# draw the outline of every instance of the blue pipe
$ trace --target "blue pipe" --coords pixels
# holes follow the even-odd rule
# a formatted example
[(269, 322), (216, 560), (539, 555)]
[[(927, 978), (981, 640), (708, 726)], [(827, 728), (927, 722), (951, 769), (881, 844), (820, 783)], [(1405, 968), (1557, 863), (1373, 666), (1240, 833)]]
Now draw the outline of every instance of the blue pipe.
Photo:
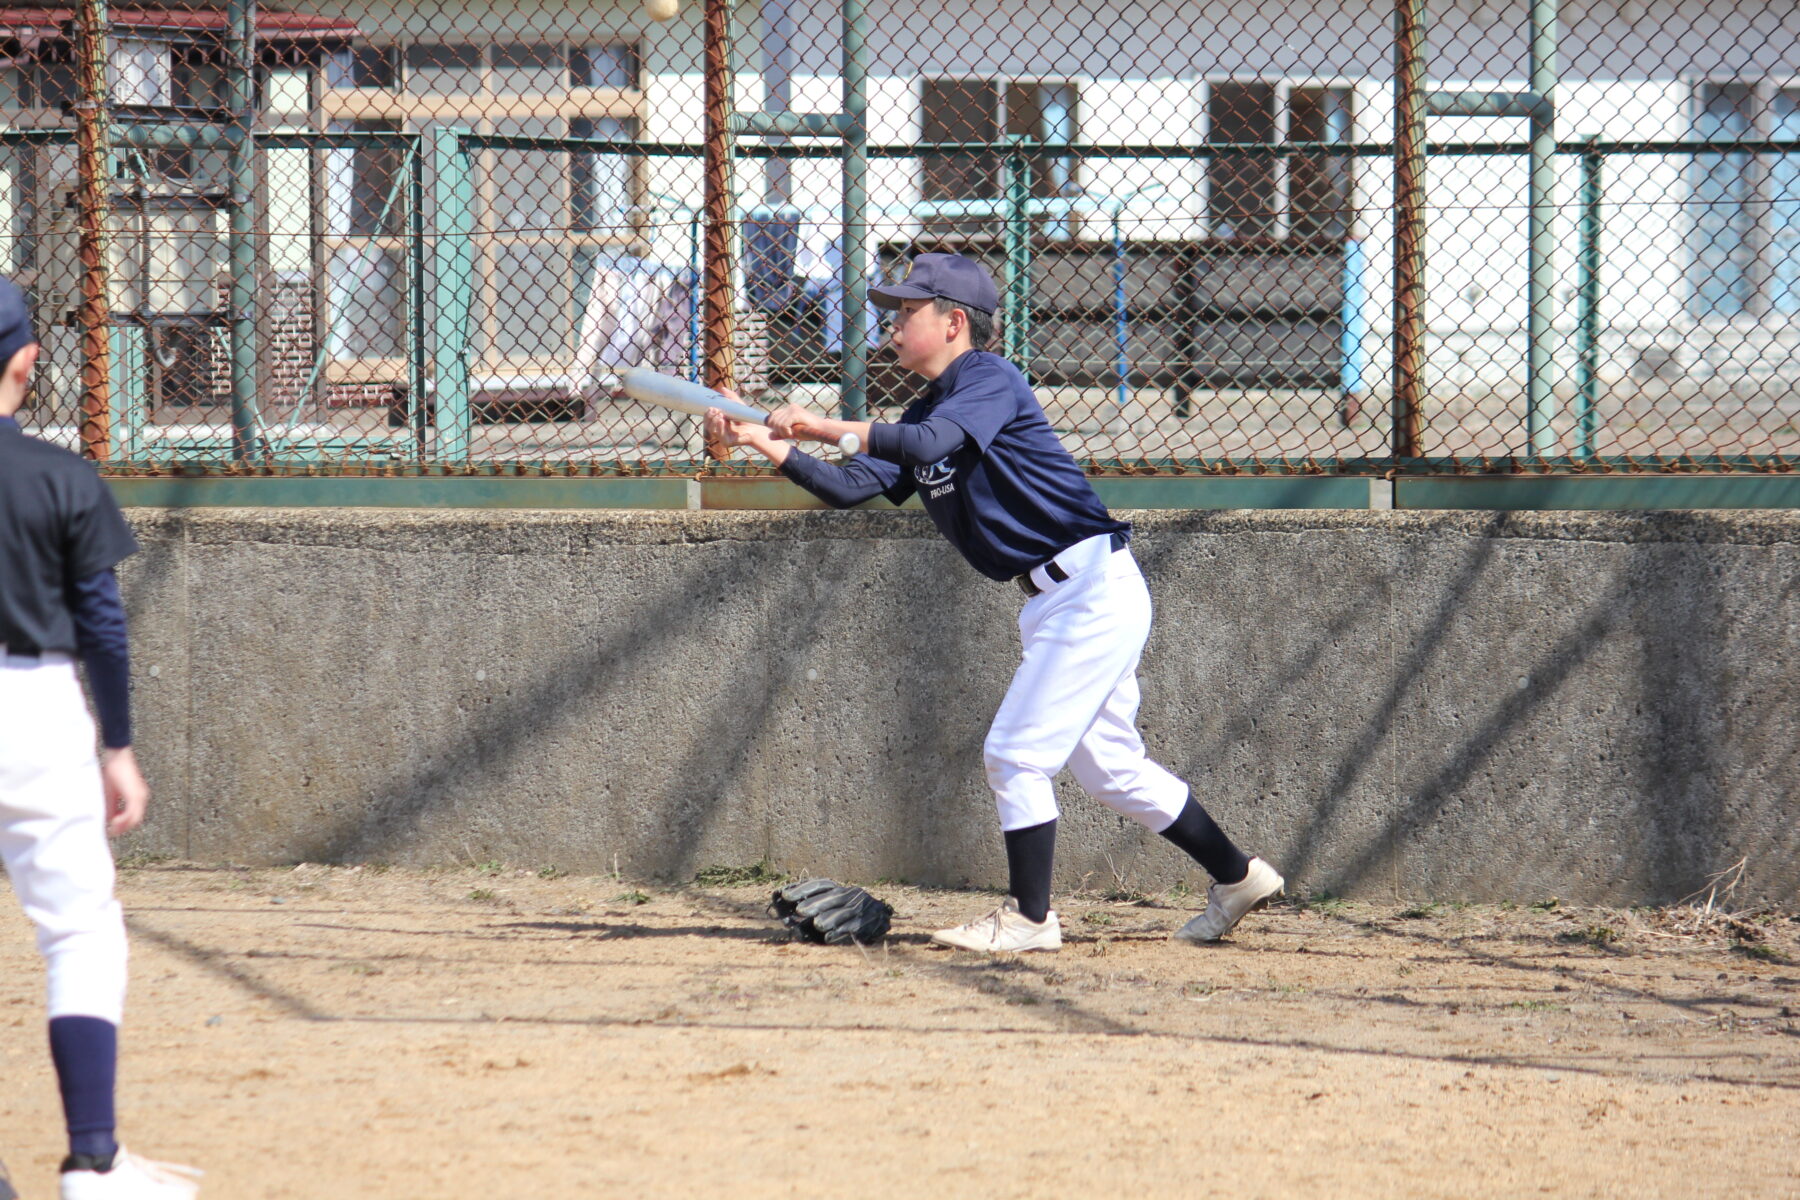
[(1368, 331), (1367, 294), (1365, 274), (1366, 252), (1360, 240), (1347, 238), (1344, 247), (1340, 348), (1341, 363), (1340, 386), (1343, 400), (1349, 402), (1360, 396), (1364, 389), (1364, 377), (1367, 366), (1366, 336)]
[(689, 380), (698, 384), (701, 380), (702, 337), (700, 296), (701, 290), (701, 214), (697, 209), (690, 221), (690, 263), (691, 277), (689, 301), (689, 323), (690, 329)]

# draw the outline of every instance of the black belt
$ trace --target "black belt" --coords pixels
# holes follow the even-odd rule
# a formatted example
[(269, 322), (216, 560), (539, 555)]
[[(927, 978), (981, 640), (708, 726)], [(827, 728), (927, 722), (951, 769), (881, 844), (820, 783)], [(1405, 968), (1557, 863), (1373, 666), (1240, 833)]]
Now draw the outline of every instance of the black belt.
[[(1047, 576), (1054, 582), (1059, 584), (1067, 581), (1071, 577), (1052, 557), (1048, 562), (1042, 565)], [(1030, 570), (1014, 578), (1016, 582), (1027, 597), (1034, 597), (1042, 593), (1043, 589), (1034, 584)], [(1110, 535), (1111, 551), (1116, 552), (1128, 544), (1124, 533), (1116, 531)]]

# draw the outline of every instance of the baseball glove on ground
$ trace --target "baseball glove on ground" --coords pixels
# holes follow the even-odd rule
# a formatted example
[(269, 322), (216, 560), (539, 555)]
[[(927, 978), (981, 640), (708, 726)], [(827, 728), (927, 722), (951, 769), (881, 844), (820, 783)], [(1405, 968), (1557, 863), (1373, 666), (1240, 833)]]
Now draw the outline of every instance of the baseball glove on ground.
[(769, 913), (802, 937), (818, 943), (836, 945), (852, 942), (871, 944), (879, 941), (889, 930), (893, 908), (861, 888), (839, 884), (830, 879), (811, 879), (787, 885), (773, 893)]

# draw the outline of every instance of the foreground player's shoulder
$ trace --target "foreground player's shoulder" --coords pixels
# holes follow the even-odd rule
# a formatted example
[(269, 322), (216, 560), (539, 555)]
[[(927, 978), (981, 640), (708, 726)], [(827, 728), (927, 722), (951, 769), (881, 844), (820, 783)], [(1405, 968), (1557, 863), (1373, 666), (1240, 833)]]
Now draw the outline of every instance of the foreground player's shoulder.
[(967, 363), (962, 367), (962, 381), (983, 386), (1004, 386), (1009, 388), (1026, 383), (1025, 376), (1018, 366), (1005, 357), (986, 350), (969, 351)]
[(106, 493), (94, 464), (72, 451), (35, 437), (0, 427), (0, 466), (16, 481), (50, 488), (55, 495), (67, 494), (97, 496)]
[(1029, 382), (1020, 368), (1002, 356), (984, 350), (970, 352), (965, 362), (961, 363), (955, 389), (959, 394), (1021, 412), (1035, 410), (1038, 406)]
[(32, 469), (68, 471), (77, 468), (84, 468), (92, 472), (91, 464), (74, 452), (25, 433), (10, 421), (0, 421), (0, 459), (21, 469)]
[(36, 438), (11, 431), (0, 435), (0, 477), (6, 501), (50, 528), (61, 529), (60, 538), (71, 555), (71, 573), (81, 578), (117, 564), (139, 548), (118, 504), (92, 462), (71, 451)]

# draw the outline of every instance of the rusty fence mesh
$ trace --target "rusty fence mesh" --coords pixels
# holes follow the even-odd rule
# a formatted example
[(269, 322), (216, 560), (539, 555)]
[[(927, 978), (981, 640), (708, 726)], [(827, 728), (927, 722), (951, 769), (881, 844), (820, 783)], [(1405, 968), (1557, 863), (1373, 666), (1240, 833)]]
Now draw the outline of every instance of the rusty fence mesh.
[(706, 460), (695, 420), (623, 398), (617, 374), (635, 365), (741, 390), (748, 399), (890, 418), (918, 392), (882, 351), (882, 320), (866, 293), (923, 249), (952, 248), (986, 261), (1002, 287), (994, 348), (1023, 366), (1067, 446), (1096, 473), (1791, 470), (1800, 437), (1800, 9), (1776, 0), (1451, 0), (1378, 5), (1011, 0), (919, 6), (864, 0), (677, 0), (571, 6), (474, 2), (78, 3), (0, 9), (0, 267), (29, 291), (43, 345), (27, 427), (101, 459), (108, 473), (680, 473), (758, 470)]

